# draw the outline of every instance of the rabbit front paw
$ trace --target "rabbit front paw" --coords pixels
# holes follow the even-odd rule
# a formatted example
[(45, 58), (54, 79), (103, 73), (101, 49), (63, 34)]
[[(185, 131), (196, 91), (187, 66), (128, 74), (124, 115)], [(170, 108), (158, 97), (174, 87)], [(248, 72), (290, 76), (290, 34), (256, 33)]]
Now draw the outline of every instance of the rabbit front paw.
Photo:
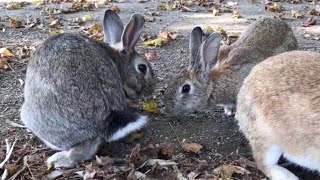
[(47, 159), (47, 165), (50, 169), (50, 167), (61, 168), (71, 168), (76, 166), (76, 162), (70, 158), (69, 152), (67, 151), (62, 151), (54, 154)]

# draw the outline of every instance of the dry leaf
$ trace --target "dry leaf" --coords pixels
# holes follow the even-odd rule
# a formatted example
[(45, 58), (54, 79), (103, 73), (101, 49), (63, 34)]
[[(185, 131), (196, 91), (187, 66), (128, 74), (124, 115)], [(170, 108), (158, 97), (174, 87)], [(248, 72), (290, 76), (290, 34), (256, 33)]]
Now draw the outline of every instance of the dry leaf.
[(201, 144), (195, 143), (183, 143), (182, 146), (183, 150), (187, 152), (199, 153), (200, 151), (201, 149), (202, 151), (203, 147)]
[(145, 56), (147, 59), (147, 60), (151, 61), (160, 59), (159, 58), (159, 56), (154, 52), (148, 52), (150, 53), (146, 53)]
[(23, 28), (24, 27), (24, 23), (21, 21), (17, 19), (10, 18), (11, 26), (11, 27), (16, 28)]
[(293, 5), (294, 4), (298, 4), (302, 3), (302, 0), (292, 0)]
[(292, 17), (297, 18), (302, 18), (303, 16), (299, 10), (291, 10), (291, 13)]
[(316, 16), (320, 16), (320, 8), (317, 9), (319, 10), (315, 9), (311, 9), (309, 14), (312, 15)]
[(220, 166), (213, 170), (216, 174), (220, 174), (222, 177), (222, 179), (232, 179), (233, 174), (235, 173), (243, 175), (246, 174), (250, 174), (250, 172), (244, 168), (239, 166), (231, 165), (227, 165), (223, 164), (225, 165), (220, 165)]
[(159, 34), (158, 37), (158, 38), (162, 38), (168, 40), (168, 41), (175, 40), (176, 39), (178, 35), (176, 34), (174, 34), (170, 32), (163, 32)]
[(119, 7), (115, 6), (112, 6), (111, 9), (114, 13), (120, 13), (120, 11), (121, 11)]
[(10, 66), (8, 62), (3, 58), (0, 57), (0, 69), (5, 69), (5, 70), (10, 68)]
[(49, 33), (52, 35), (57, 35), (62, 34), (65, 32), (62, 30), (49, 30)]
[(83, 22), (92, 21), (94, 20), (93, 16), (88, 14), (82, 17)]
[(151, 100), (142, 104), (142, 109), (148, 112), (154, 113), (158, 113), (160, 112), (158, 108), (157, 101), (155, 100)]
[(220, 9), (218, 7), (214, 6), (212, 10), (213, 16), (220, 16), (221, 14), (220, 13)]
[(161, 38), (156, 38), (158, 39), (151, 40), (144, 43), (145, 46), (153, 46), (160, 47), (164, 45), (168, 42), (168, 40)]
[(265, 8), (267, 10), (271, 12), (280, 13), (283, 11), (283, 7), (278, 3), (274, 3), (270, 5), (266, 5)]
[(4, 48), (0, 48), (0, 53), (1, 57), (14, 57), (15, 55), (11, 53), (8, 49)]
[(142, 137), (143, 139), (144, 134), (142, 130), (141, 132), (137, 131), (139, 132), (134, 132), (130, 134), (125, 137), (124, 142), (130, 144), (137, 144), (137, 140), (141, 139)]
[(313, 15), (312, 17), (307, 20), (303, 25), (303, 27), (309, 27), (317, 24), (315, 23), (317, 22), (315, 18), (314, 17)]
[(6, 6), (6, 7), (8, 10), (12, 10), (21, 9), (22, 8), (22, 4), (19, 2), (10, 2), (12, 3), (8, 3)]
[(243, 17), (241, 16), (239, 11), (234, 11), (232, 15), (232, 17), (238, 19)]
[(51, 22), (49, 25), (51, 27), (56, 27), (59, 23), (60, 22), (59, 19), (56, 19), (52, 21)]
[(109, 2), (109, 0), (98, 0), (97, 3), (101, 5), (107, 5)]
[(45, 4), (45, 1), (43, 0), (32, 0), (32, 5), (36, 6), (40, 6)]

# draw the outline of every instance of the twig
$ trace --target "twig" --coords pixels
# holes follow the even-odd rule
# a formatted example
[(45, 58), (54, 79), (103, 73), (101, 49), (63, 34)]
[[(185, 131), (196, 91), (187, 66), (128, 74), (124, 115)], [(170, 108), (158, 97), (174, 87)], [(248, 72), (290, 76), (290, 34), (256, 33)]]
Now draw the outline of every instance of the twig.
[(4, 160), (0, 165), (0, 169), (4, 169), (3, 168), (5, 164), (9, 159), (12, 154), (14, 146), (15, 146), (17, 139), (15, 139), (12, 145), (11, 147), (11, 145), (8, 140), (9, 139), (5, 139), (6, 145), (6, 156)]
[(1, 180), (5, 180), (7, 178), (8, 174), (8, 170), (6, 169), (5, 169), (2, 175)]
[(27, 160), (28, 162), (28, 156), (24, 156), (23, 159), (23, 165), (22, 169), (21, 169), (18, 171), (12, 176), (11, 176), (9, 180), (14, 180), (18, 177), (20, 173), (24, 171), (27, 167), (28, 165)]
[(176, 137), (179, 144), (182, 145), (180, 139), (174, 129), (170, 122), (168, 122), (168, 123), (173, 131)]
[(6, 122), (8, 124), (13, 127), (24, 128), (25, 128), (27, 127), (14, 122), (7, 119)]

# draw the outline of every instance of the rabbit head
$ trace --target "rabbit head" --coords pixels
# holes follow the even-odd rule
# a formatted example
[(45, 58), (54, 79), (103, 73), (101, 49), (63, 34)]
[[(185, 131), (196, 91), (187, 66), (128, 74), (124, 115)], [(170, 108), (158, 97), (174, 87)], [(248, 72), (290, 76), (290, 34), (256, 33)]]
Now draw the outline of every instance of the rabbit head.
[(119, 16), (110, 10), (107, 10), (105, 13), (103, 25), (104, 29), (105, 42), (109, 44), (114, 50), (117, 57), (117, 62), (115, 62), (118, 66), (121, 77), (123, 84), (124, 90), (128, 99), (135, 99), (139, 98), (143, 95), (148, 95), (152, 94), (155, 88), (155, 83), (153, 71), (150, 63), (139, 54), (138, 54), (134, 48), (137, 43), (142, 32), (144, 27), (145, 20), (143, 16), (139, 14), (135, 14), (131, 16), (131, 18), (125, 27), (124, 27), (122, 22)]
[(168, 83), (168, 88), (165, 92), (164, 97), (165, 95), (164, 102), (166, 106), (165, 108), (167, 112), (172, 112), (176, 113), (183, 112), (191, 112), (207, 106), (210, 95), (213, 89), (211, 77), (211, 70), (215, 65), (218, 59), (218, 55), (222, 38), (219, 33), (214, 33), (212, 34), (202, 42), (202, 35), (203, 33), (201, 27), (196, 27), (191, 32), (189, 45), (190, 53), (189, 64), (188, 68), (184, 70), (175, 77), (173, 79), (169, 85)]

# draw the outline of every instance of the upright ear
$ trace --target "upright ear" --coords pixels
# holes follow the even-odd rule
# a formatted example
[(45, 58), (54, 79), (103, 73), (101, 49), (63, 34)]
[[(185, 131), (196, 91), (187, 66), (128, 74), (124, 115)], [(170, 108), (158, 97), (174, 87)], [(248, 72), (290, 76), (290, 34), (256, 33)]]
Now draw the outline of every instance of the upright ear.
[(111, 10), (106, 10), (105, 12), (103, 24), (104, 32), (104, 38), (105, 42), (107, 42), (111, 45), (113, 45), (121, 41), (121, 35), (123, 31), (123, 24), (119, 16)]
[(137, 42), (143, 30), (144, 26), (145, 20), (143, 16), (139, 14), (134, 14), (126, 26), (121, 38), (122, 44), (123, 44), (123, 48), (127, 51), (133, 49)]
[(193, 68), (197, 68), (195, 66), (200, 63), (199, 62), (198, 56), (199, 54), (199, 49), (201, 45), (202, 41), (202, 36), (203, 32), (201, 28), (199, 27), (195, 27), (192, 31), (190, 35), (189, 47), (190, 53), (189, 65), (189, 69)]
[(202, 44), (200, 48), (200, 54), (201, 70), (203, 77), (208, 78), (209, 78), (211, 70), (217, 62), (219, 53), (220, 45), (222, 38), (222, 36), (218, 33), (212, 33)]

